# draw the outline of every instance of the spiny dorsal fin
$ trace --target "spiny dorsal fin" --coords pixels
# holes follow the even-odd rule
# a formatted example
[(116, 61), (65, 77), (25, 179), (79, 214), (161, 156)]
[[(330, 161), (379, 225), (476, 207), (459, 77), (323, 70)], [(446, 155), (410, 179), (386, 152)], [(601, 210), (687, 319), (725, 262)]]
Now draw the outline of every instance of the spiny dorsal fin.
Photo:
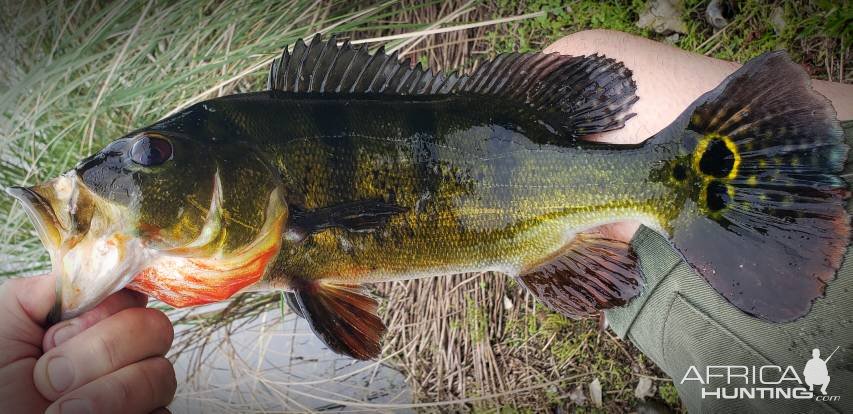
[(324, 42), (318, 35), (308, 45), (300, 39), (290, 53), (286, 48), (280, 57), (272, 64), (268, 79), (268, 89), (299, 93), (388, 94), (393, 95), (437, 95), (462, 94), (491, 96), (525, 105), (539, 112), (545, 122), (563, 136), (576, 137), (621, 128), (626, 120), (635, 115), (628, 110), (637, 101), (636, 86), (628, 69), (621, 63), (598, 55), (586, 56), (534, 53), (507, 53), (483, 63), (470, 75), (447, 74), (423, 69), (420, 64), (413, 67), (407, 63), (399, 61), (397, 53), (386, 54), (382, 48), (370, 55), (365, 47), (355, 47), (346, 42), (339, 46), (334, 37)]
[(324, 42), (317, 34), (309, 45), (300, 39), (294, 46), (291, 53), (285, 48), (281, 56), (272, 64), (268, 79), (268, 89), (289, 92), (318, 93), (369, 93), (410, 95), (446, 93), (456, 85), (460, 78), (454, 74), (446, 75), (423, 69), (420, 64), (413, 67), (404, 62), (399, 61), (397, 52), (386, 54), (383, 47), (371, 55), (365, 47), (352, 46), (348, 41), (339, 46), (334, 37)]
[(576, 319), (593, 315), (602, 310), (623, 305), (629, 300), (639, 294), (643, 281), (636, 255), (629, 244), (592, 233), (583, 233), (577, 235), (558, 256), (529, 270), (518, 276), (518, 281), (548, 307), (568, 317)]

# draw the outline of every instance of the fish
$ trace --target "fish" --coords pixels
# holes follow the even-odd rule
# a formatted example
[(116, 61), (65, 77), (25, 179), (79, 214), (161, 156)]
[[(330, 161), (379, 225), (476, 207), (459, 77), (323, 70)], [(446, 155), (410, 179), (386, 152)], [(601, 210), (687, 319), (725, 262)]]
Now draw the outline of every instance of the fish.
[(282, 291), (287, 303), (332, 351), (362, 360), (379, 356), (385, 327), (366, 284), (467, 272), (494, 272), (495, 277), (512, 277), (550, 309), (572, 318), (590, 317), (626, 304), (644, 290), (644, 279), (631, 243), (606, 237), (599, 226), (633, 219), (666, 237), (687, 263), (727, 301), (750, 316), (778, 324), (805, 316), (833, 278), (850, 239), (850, 220), (843, 206), (850, 193), (840, 175), (848, 152), (832, 104), (811, 88), (809, 76), (782, 51), (768, 52), (751, 60), (689, 106), (671, 125), (638, 144), (622, 145), (596, 142), (590, 137), (625, 126), (639, 97), (631, 72), (623, 63), (599, 55), (577, 56), (537, 53), (503, 53), (467, 74), (436, 72), (400, 60), (398, 55), (318, 37), (298, 42), (272, 63), (265, 90), (219, 97), (194, 104), (116, 139), (63, 175), (35, 186), (7, 188), (23, 205), (48, 252), (57, 282), (57, 298), (49, 319), (54, 322), (78, 316), (121, 288), (136, 289), (177, 308), (223, 301), (245, 291)]

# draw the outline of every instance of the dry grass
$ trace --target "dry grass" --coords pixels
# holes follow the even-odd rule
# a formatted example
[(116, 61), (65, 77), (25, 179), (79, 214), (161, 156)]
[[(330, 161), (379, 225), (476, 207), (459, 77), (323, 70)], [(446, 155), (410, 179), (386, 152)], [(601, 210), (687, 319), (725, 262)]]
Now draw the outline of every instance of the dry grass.
[[(417, 401), (449, 401), (474, 396), (494, 396), (465, 404), (467, 408), (497, 410), (503, 407), (536, 411), (558, 407), (579, 407), (570, 403), (569, 393), (598, 377), (604, 387), (604, 412), (628, 412), (639, 402), (632, 393), (640, 377), (651, 377), (668, 391), (663, 397), (678, 410), (668, 379), (629, 342), (619, 340), (609, 331), (598, 331), (595, 321), (570, 321), (536, 305), (532, 296), (500, 274), (451, 276), (378, 285), (377, 290), (385, 297), (384, 318), (389, 328), (385, 354), (394, 353), (397, 366), (407, 375)], [(744, 61), (768, 50), (784, 46), (818, 79), (853, 81), (853, 67), (849, 50), (849, 34), (826, 33), (832, 21), (850, 12), (824, 9), (808, 2), (752, 3), (737, 5), (728, 27), (715, 32), (702, 18), (706, 2), (686, 2), (689, 31), (675, 45), (696, 52), (724, 59)], [(632, 26), (641, 4), (637, 2), (577, 2), (551, 11), (549, 18), (522, 20), (503, 25), (432, 36), (415, 45), (408, 57), (437, 68), (472, 68), (474, 60), (515, 48), (539, 50), (566, 33), (566, 25), (577, 29), (599, 27), (626, 30), (662, 41), (664, 37)], [(551, 2), (490, 2), (463, 13), (458, 18), (479, 21), (510, 13), (521, 14), (553, 6)], [(458, 1), (399, 15), (406, 22), (433, 22), (468, 4)], [(770, 15), (776, 7), (784, 7), (788, 25), (779, 36), (769, 25)], [(564, 22), (555, 29), (554, 19)], [(793, 16), (810, 16), (801, 21)]]
[(451, 401), (473, 396), (493, 396), (489, 398), (464, 405), (469, 408), (494, 409), (505, 407), (536, 410), (570, 405), (569, 395), (577, 386), (587, 392), (586, 385), (597, 377), (602, 382), (605, 394), (605, 411), (626, 411), (632, 404), (634, 387), (641, 376), (661, 377), (660, 372), (643, 358), (633, 346), (616, 338), (608, 331), (599, 331), (596, 321), (570, 321), (537, 305), (531, 295), (502, 275), (484, 274), (480, 275), (464, 275), (386, 284), (378, 288), (386, 297), (385, 319), (390, 332), (386, 339), (386, 353), (403, 350), (394, 360), (409, 379), (416, 401)]

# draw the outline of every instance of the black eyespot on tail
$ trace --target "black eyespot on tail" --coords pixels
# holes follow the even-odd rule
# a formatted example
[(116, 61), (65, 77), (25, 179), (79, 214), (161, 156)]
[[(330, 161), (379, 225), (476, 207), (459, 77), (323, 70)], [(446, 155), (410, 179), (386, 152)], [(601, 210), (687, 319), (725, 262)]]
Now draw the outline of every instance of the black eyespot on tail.
[(719, 180), (715, 180), (708, 183), (706, 187), (706, 201), (708, 209), (714, 212), (724, 209), (732, 200), (731, 196), (730, 196), (728, 187)]
[(699, 170), (704, 174), (714, 177), (720, 178), (728, 176), (732, 172), (735, 165), (736, 157), (733, 151), (729, 148), (724, 140), (719, 138), (709, 138), (707, 146), (701, 154), (699, 161)]
[(774, 322), (792, 321), (806, 314), (839, 267), (850, 236), (849, 218), (843, 204), (849, 193), (846, 185), (839, 175), (848, 154), (834, 110), (828, 101), (812, 89), (806, 73), (781, 52), (772, 52), (750, 61), (718, 87), (701, 98), (675, 124), (687, 127), (685, 136), (699, 137), (693, 153), (687, 156), (692, 162), (691, 179), (684, 182), (695, 203), (685, 205), (673, 228), (673, 241), (688, 262), (723, 296), (746, 313)]

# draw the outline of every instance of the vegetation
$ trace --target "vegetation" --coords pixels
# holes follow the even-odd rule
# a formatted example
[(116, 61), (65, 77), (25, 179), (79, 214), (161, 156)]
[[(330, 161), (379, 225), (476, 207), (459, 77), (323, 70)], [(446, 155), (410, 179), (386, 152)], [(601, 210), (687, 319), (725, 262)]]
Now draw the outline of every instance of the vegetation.
[[(0, 185), (31, 184), (56, 176), (108, 141), (179, 108), (210, 97), (261, 88), (266, 68), (283, 46), (317, 32), (377, 43), (388, 34), (409, 34), (389, 42), (405, 58), (437, 68), (472, 68), (477, 60), (510, 50), (539, 50), (563, 35), (590, 28), (616, 29), (669, 42), (687, 50), (742, 62), (764, 51), (784, 47), (817, 78), (848, 82), (853, 79), (850, 51), (853, 11), (850, 1), (724, 2), (728, 25), (717, 31), (704, 20), (707, 1), (684, 0), (682, 16), (687, 32), (674, 37), (635, 26), (647, 3), (643, 1), (437, 1), (391, 0), (366, 7), (360, 2), (319, 2), (300, 0), (285, 2), (192, 0), (181, 2), (24, 1), (0, 0), (0, 50), (7, 58), (0, 61)], [(406, 375), (416, 402), (456, 401), (450, 405), (422, 404), (423, 409), (462, 407), (488, 412), (527, 412), (558, 407), (582, 412), (629, 411), (639, 403), (633, 391), (641, 377), (653, 378), (658, 388), (656, 397), (675, 408), (680, 407), (674, 385), (630, 344), (598, 329), (595, 321), (570, 321), (535, 304), (533, 298), (514, 283), (501, 276), (486, 274), (453, 276), (378, 285), (375, 292), (384, 298), (382, 312), (389, 329), (383, 362), (394, 365)], [(263, 318), (286, 313), (278, 294), (241, 295), (226, 306), (194, 313), (168, 310), (181, 329), (172, 354), (201, 366), (203, 349), (220, 341), (215, 332), (233, 332), (258, 321), (271, 326), (281, 318)], [(49, 262), (20, 206), (0, 196), (0, 277), (46, 272)], [(598, 378), (604, 395), (602, 408), (589, 401), (589, 383)], [(483, 24), (436, 34), (441, 29), (471, 23)]]
[(850, 67), (850, 47), (853, 40), (853, 6), (850, 2), (823, 1), (722, 1), (722, 13), (729, 23), (719, 31), (711, 26), (705, 17), (708, 0), (686, 0), (682, 2), (682, 19), (686, 26), (686, 32), (675, 36), (656, 33), (650, 29), (638, 27), (636, 23), (647, 8), (647, 2), (642, 0), (604, 1), (583, 0), (567, 2), (552, 0), (515, 1), (505, 0), (494, 3), (493, 15), (548, 10), (549, 15), (510, 24), (511, 37), (499, 31), (491, 32), (487, 38), (497, 51), (518, 50), (539, 50), (568, 33), (593, 28), (617, 30), (668, 42), (686, 50), (722, 59), (743, 62), (768, 50), (786, 49), (795, 61), (804, 64), (814, 78), (850, 82), (853, 71)]

